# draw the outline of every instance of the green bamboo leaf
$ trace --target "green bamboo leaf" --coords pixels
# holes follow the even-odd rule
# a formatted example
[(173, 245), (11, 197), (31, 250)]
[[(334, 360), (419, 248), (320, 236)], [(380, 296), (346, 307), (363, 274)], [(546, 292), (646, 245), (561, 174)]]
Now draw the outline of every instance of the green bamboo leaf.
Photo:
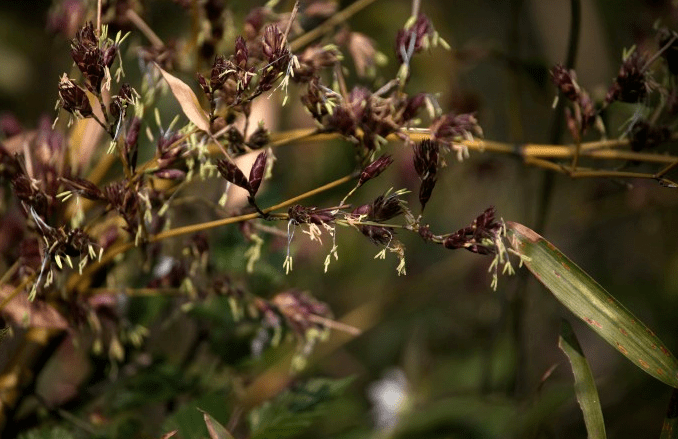
[(571, 364), (575, 382), (575, 390), (576, 396), (582, 411), (588, 434), (588, 439), (606, 438), (604, 421), (597, 389), (593, 377), (589, 364), (585, 357), (575, 334), (570, 324), (566, 320), (562, 320), (558, 345), (568, 358)]
[(578, 317), (587, 323), (596, 332), (642, 370), (668, 385), (678, 388), (678, 361), (653, 332), (640, 321), (600, 285), (550, 243), (534, 231), (518, 223), (506, 222), (507, 234), (511, 245), (519, 254), (523, 255), (525, 264), (535, 277), (551, 291), (556, 298)]
[(674, 389), (672, 393), (667, 412), (663, 425), (660, 437), (660, 439), (678, 439), (678, 389)]

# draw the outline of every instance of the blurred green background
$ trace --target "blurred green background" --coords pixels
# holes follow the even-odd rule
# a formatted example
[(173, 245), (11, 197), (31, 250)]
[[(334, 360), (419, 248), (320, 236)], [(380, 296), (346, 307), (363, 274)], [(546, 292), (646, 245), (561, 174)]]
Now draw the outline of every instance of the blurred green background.
[[(284, 244), (274, 240), (267, 245), (255, 276), (235, 275), (250, 291), (265, 296), (291, 287), (310, 291), (315, 297), (330, 304), (336, 316), (355, 315), (366, 333), (344, 344), (330, 342), (319, 347), (302, 376), (355, 377), (345, 392), (303, 437), (365, 438), (375, 429), (373, 390), (378, 383), (390, 382), (396, 394), (407, 395), (394, 435), (405, 438), (498, 438), (503, 437), (566, 438), (587, 436), (574, 395), (571, 370), (557, 343), (560, 318), (570, 319), (594, 371), (610, 438), (658, 437), (671, 389), (640, 371), (565, 310), (543, 287), (522, 272), (511, 278), (501, 277), (497, 291), (490, 290), (489, 258), (426, 244), (415, 235), (399, 234), (407, 249), (407, 277), (397, 277), (395, 257), (373, 260), (379, 249), (351, 229), (339, 229), (339, 260), (323, 275), (323, 261), (328, 250), (298, 233), (294, 241), (295, 271), (283, 275)], [(658, 334), (673, 352), (678, 352), (678, 193), (650, 181), (574, 180), (555, 174), (551, 199), (546, 210), (541, 207), (546, 171), (528, 167), (510, 157), (475, 152), (461, 164), (449, 156), (423, 220), (440, 234), (464, 227), (488, 206), (495, 205), (501, 217), (533, 227), (545, 219), (543, 235), (568, 255)], [(556, 62), (564, 62), (570, 18), (569, 1), (538, 0), (422, 1), (422, 8), (453, 50), (436, 49), (415, 58), (408, 91), (437, 93), (444, 110), (475, 111), (487, 139), (519, 143), (550, 143), (554, 116), (551, 105), (556, 94), (547, 70)], [(59, 75), (71, 69), (68, 40), (46, 30), (49, 1), (0, 1), (0, 112), (14, 114), (25, 128), (33, 128), (42, 114), (52, 117)], [(581, 37), (576, 65), (579, 83), (594, 96), (603, 95), (618, 70), (623, 49), (635, 45), (655, 51), (653, 25), (656, 20), (675, 27), (678, 11), (669, 1), (598, 1), (582, 1)], [(278, 159), (271, 188), (262, 193), (262, 205), (268, 205), (346, 174), (353, 169), (351, 146), (339, 141), (313, 145), (287, 145), (275, 151)], [(371, 86), (395, 74), (397, 67), (393, 55), (395, 34), (410, 15), (410, 1), (379, 0), (349, 21), (351, 28), (372, 37), (390, 60), (373, 82), (349, 76), (349, 83)], [(360, 189), (352, 203), (368, 202), (389, 188), (409, 187), (411, 206), (417, 206), (417, 181), (411, 163), (411, 153), (397, 143), (386, 148), (397, 160), (384, 176)], [(180, 8), (170, 1), (147, 1), (144, 17), (164, 41), (179, 36), (190, 24)], [(235, 230), (213, 230), (213, 264), (220, 270), (242, 271), (245, 245)], [(310, 119), (293, 103), (290, 110), (277, 113), (276, 130), (310, 125)], [(608, 136), (619, 136), (632, 110), (620, 107), (610, 112)], [(235, 343), (218, 329), (223, 322), (210, 327), (213, 346), (227, 358)], [(161, 333), (154, 342), (160, 345), (177, 342), (173, 331), (189, 334), (196, 329), (186, 320), (181, 326)], [(345, 194), (344, 188), (310, 200), (309, 205), (332, 206)], [(232, 1), (233, 23), (240, 23), (251, 4)], [(136, 87), (141, 74), (134, 62), (126, 62), (127, 80)], [(169, 121), (178, 108), (169, 97), (162, 118)], [(227, 421), (229, 410), (217, 404), (211, 414)], [(128, 50), (144, 42), (138, 33), (129, 39)], [(544, 382), (541, 377), (554, 365), (558, 366)], [(564, 133), (559, 142), (570, 143), (569, 135)], [(197, 371), (186, 369), (182, 379)], [(189, 83), (193, 72), (184, 72)]]

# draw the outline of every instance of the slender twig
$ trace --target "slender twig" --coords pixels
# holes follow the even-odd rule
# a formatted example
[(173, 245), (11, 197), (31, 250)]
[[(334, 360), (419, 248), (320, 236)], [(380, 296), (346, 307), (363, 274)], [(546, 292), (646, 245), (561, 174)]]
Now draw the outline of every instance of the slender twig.
[(581, 150), (581, 142), (577, 141), (575, 145), (575, 152), (574, 152), (571, 164), (571, 171), (574, 172), (577, 168)]
[(97, 20), (96, 18), (97, 24), (97, 36), (101, 37), (101, 20), (102, 4), (102, 0), (98, 0), (97, 3)]
[(31, 275), (26, 277), (13, 291), (0, 302), (0, 310), (4, 309), (4, 307), (26, 287), (29, 283), (35, 279), (35, 275)]
[(13, 274), (18, 270), (19, 266), (19, 259), (12, 264), (4, 274), (0, 278), (0, 286), (6, 284)]
[(181, 289), (177, 288), (128, 288), (126, 287), (117, 289), (113, 288), (92, 288), (88, 290), (88, 294), (92, 295), (109, 294), (117, 294), (122, 293), (130, 297), (146, 296), (175, 295), (181, 295), (185, 294)]
[(663, 46), (648, 59), (646, 63), (640, 71), (644, 71), (648, 69), (654, 61), (660, 57), (678, 38), (678, 36), (674, 35), (673, 35), (665, 45)]
[(658, 178), (655, 174), (630, 172), (626, 171), (602, 170), (577, 170), (569, 175), (573, 178), (589, 178), (593, 177), (616, 178), (626, 178), (649, 179), (657, 180), (666, 185), (673, 187), (677, 187), (676, 183), (670, 180), (663, 178)]
[(524, 163), (540, 167), (570, 176), (572, 178), (626, 178), (649, 179), (656, 180), (665, 185), (671, 187), (678, 187), (678, 184), (670, 180), (654, 174), (637, 172), (609, 170), (604, 170), (586, 169), (580, 168), (573, 170), (569, 167), (557, 164), (550, 161), (534, 157), (527, 157)]
[(329, 31), (335, 26), (345, 21), (358, 12), (377, 0), (358, 0), (343, 10), (339, 12), (315, 28), (300, 36), (290, 43), (290, 50), (294, 52), (302, 48), (316, 39), (320, 37)]
[(47, 402), (43, 396), (36, 392), (34, 392), (32, 396), (36, 398), (40, 403), (47, 411), (51, 412), (84, 431), (86, 433), (91, 436), (95, 436), (97, 432), (92, 425), (69, 412), (60, 408), (54, 408)]
[(285, 30), (283, 35), (282, 46), (284, 47), (287, 42), (288, 36), (291, 29), (294, 21), (298, 12), (299, 6), (299, 0), (296, 0)]
[(656, 178), (660, 178), (662, 177), (672, 170), (678, 166), (678, 159), (674, 159), (674, 161), (661, 170), (656, 174), (655, 175)]
[[(487, 140), (465, 140), (460, 142), (472, 150), (512, 155), (522, 157), (525, 163), (547, 169), (561, 170), (560, 165), (543, 160), (528, 160), (528, 158), (541, 158), (546, 157), (564, 159), (571, 158), (576, 152), (574, 145), (532, 144), (514, 145), (509, 143)], [(609, 160), (623, 160), (653, 163), (670, 164), (654, 175), (659, 180), (678, 165), (678, 157), (668, 155), (627, 151), (613, 150), (612, 148), (629, 145), (629, 139), (617, 139), (581, 143), (580, 148), (580, 155), (589, 158)], [(271, 142), (267, 145), (272, 148), (295, 143), (323, 142), (341, 139), (341, 135), (337, 133), (323, 133), (314, 128), (302, 128), (271, 134)], [(99, 183), (115, 161), (115, 156), (107, 155), (101, 159), (87, 178), (95, 184)], [(135, 174), (129, 181), (130, 186), (142, 175), (156, 165), (158, 159), (152, 159), (137, 167)], [(431, 137), (427, 129), (412, 129), (404, 132), (413, 141), (421, 141)], [(177, 139), (170, 147), (174, 147), (200, 130), (196, 128)], [(218, 146), (211, 143), (208, 147), (209, 154), (217, 154), (222, 151), (223, 144)], [(83, 211), (87, 211), (95, 202), (88, 200), (81, 200)], [(75, 203), (71, 203), (67, 209), (67, 217), (71, 217), (74, 213)], [(402, 141), (396, 134), (392, 134), (386, 138), (391, 141)]]
[[(568, 69), (573, 69), (575, 66), (579, 45), (581, 25), (581, 0), (570, 0), (570, 25), (568, 39), (567, 53), (564, 66)], [(535, 225), (538, 232), (543, 231), (552, 199), (553, 192), (555, 185), (555, 176), (551, 173), (545, 173), (542, 178), (542, 182), (540, 190), (539, 203)], [(552, 116), (551, 125), (549, 133), (549, 139), (551, 143), (559, 143), (562, 137), (564, 128), (564, 112), (565, 108), (563, 99), (559, 99)], [(579, 140), (579, 151), (587, 149)]]
[(412, 0), (412, 4), (411, 15), (413, 17), (418, 17), (420, 11), (421, 1), (422, 0)]
[[(319, 133), (317, 129), (298, 129), (282, 133), (276, 133), (271, 135), (271, 141), (267, 146), (271, 147), (275, 147), (285, 145), (293, 142), (305, 140), (313, 136), (324, 136)], [(325, 133), (325, 137), (332, 136)]]
[[(545, 157), (565, 159), (573, 157), (576, 152), (576, 145), (536, 144), (528, 143), (521, 145), (516, 145), (508, 143), (488, 140), (465, 140), (459, 142), (472, 150), (512, 155), (525, 158), (530, 157), (541, 158)], [(629, 139), (617, 139), (580, 143), (580, 156), (608, 160), (626, 160), (650, 163), (673, 163), (678, 161), (678, 157), (669, 155), (615, 150), (611, 148), (629, 145)], [(274, 147), (296, 142), (302, 143), (307, 142), (322, 142), (334, 139), (340, 139), (341, 135), (337, 133), (318, 133), (316, 129), (297, 129), (277, 134), (274, 141), (268, 145)], [(408, 137), (415, 142), (431, 138), (428, 130), (417, 129), (405, 131)], [(391, 134), (386, 138), (390, 141), (400, 141), (397, 135)]]
[[(262, 216), (258, 213), (251, 213), (198, 224), (190, 225), (168, 230), (162, 232), (148, 237), (147, 242), (151, 243), (160, 241), (168, 238), (180, 236), (223, 226), (255, 219)], [(131, 249), (135, 246), (133, 241), (116, 245), (104, 252), (100, 261), (89, 264), (83, 271), (82, 275), (73, 274), (68, 280), (66, 287), (69, 291), (79, 287), (81, 291), (88, 286), (81, 283), (87, 283), (91, 274), (102, 265), (111, 261), (114, 257)], [(270, 207), (263, 209), (262, 212), (266, 214), (291, 205), (297, 203), (302, 200), (339, 186), (355, 178), (354, 174), (350, 174), (336, 180)]]
[(151, 43), (154, 48), (159, 49), (164, 47), (164, 43), (158, 36), (138, 14), (131, 8), (128, 8), (125, 14), (127, 19), (129, 19), (146, 37)]

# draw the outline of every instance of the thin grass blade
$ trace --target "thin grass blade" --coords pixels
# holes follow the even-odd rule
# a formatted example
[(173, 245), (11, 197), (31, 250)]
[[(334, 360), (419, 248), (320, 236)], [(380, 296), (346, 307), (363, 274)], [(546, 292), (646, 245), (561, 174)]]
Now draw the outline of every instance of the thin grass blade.
[(672, 393), (666, 415), (661, 432), (660, 439), (678, 439), (678, 389), (674, 389)]
[(602, 439), (606, 438), (604, 421), (598, 393), (589, 364), (584, 355), (577, 338), (569, 322), (562, 320), (558, 346), (565, 353), (569, 360), (572, 368), (575, 384), (574, 388), (577, 399), (582, 411), (589, 439)]

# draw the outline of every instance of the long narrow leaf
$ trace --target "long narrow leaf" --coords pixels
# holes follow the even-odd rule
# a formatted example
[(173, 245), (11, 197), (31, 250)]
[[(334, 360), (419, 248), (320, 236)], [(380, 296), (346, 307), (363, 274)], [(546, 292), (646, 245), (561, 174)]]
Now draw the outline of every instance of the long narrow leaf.
[(569, 322), (563, 320), (561, 326), (559, 341), (559, 347), (567, 356), (571, 364), (575, 382), (575, 390), (576, 396), (582, 411), (588, 434), (589, 439), (606, 438), (604, 421), (598, 393), (589, 364), (585, 357), (578, 341)]
[(678, 389), (674, 389), (671, 396), (666, 416), (663, 425), (660, 437), (660, 439), (678, 439)]
[(673, 387), (678, 387), (678, 361), (653, 332), (641, 322), (594, 280), (550, 243), (534, 231), (518, 223), (506, 222), (507, 232), (512, 247), (519, 253), (525, 256), (525, 264), (538, 280), (546, 286), (559, 301), (578, 317), (588, 323), (590, 327), (641, 369), (661, 381)]

